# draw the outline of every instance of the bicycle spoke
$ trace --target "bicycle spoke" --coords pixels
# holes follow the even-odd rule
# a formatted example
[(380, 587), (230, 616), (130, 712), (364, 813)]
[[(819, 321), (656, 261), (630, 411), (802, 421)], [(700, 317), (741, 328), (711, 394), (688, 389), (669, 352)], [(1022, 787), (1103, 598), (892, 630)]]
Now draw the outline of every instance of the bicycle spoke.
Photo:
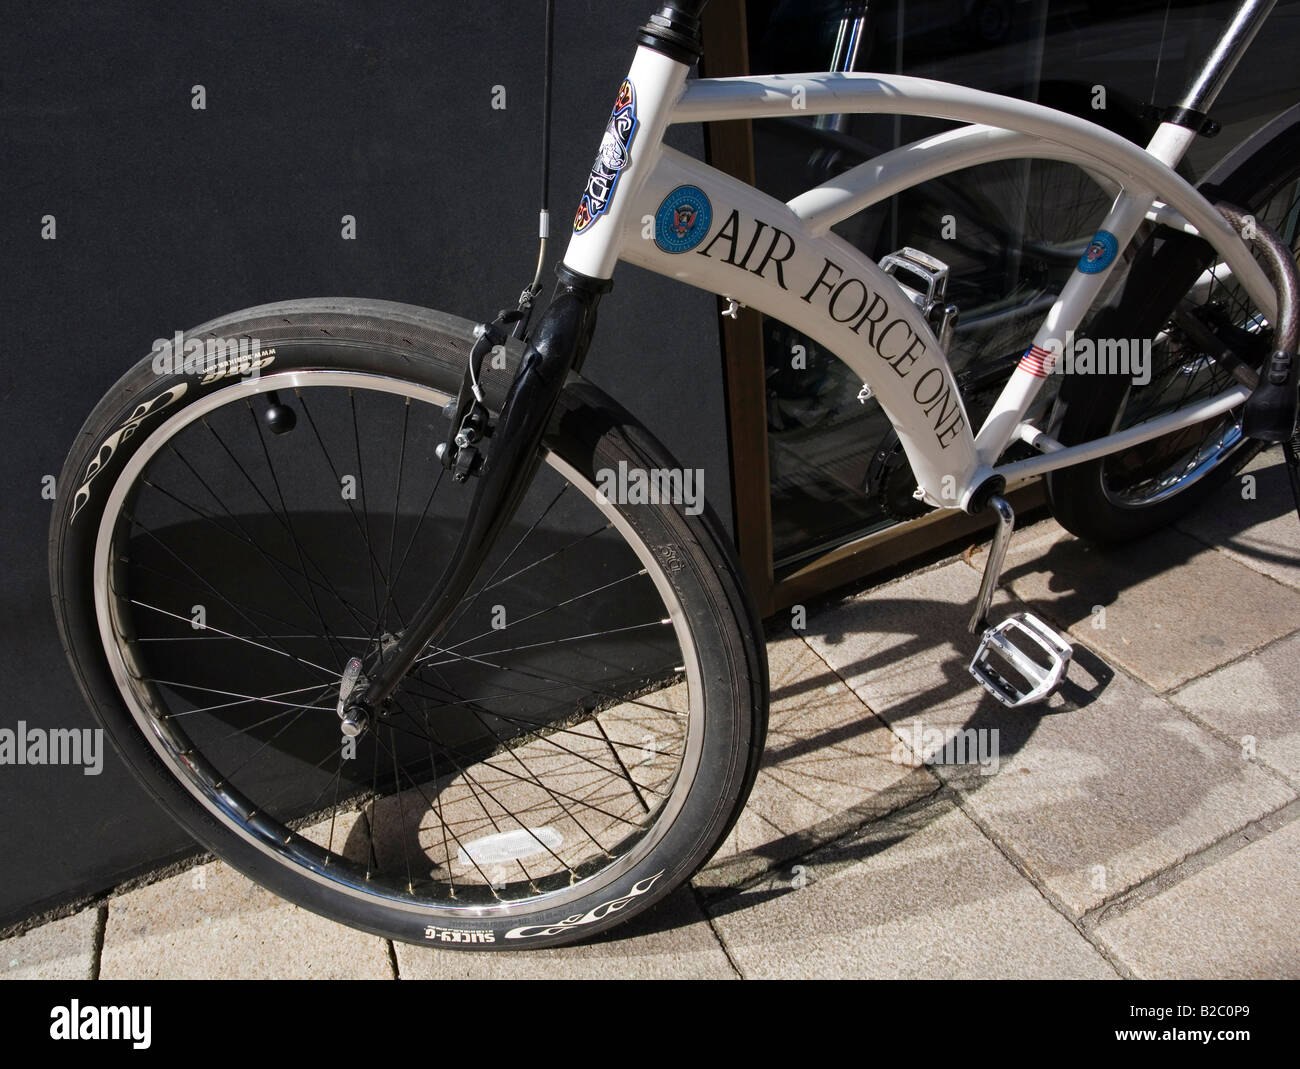
[[(301, 568), (305, 573), (306, 565), (301, 542), (294, 528), (275, 469), (270, 456), (262, 426), (262, 421), (258, 419), (250, 401), (246, 402), (247, 410), (255, 428), (255, 434), (264, 458), (284, 516), (286, 526), (289, 531), (299, 558)], [(346, 652), (330, 634), (330, 629), (324, 625), (324, 619), (314, 593), (309, 586), (314, 607), (324, 632), (331, 642), (338, 647), (337, 652), (344, 663), (347, 658)]]
[[(575, 737), (612, 744), (599, 721), (599, 713), (594, 713), (583, 719), (584, 724), (588, 719), (595, 721), (601, 734), (594, 736), (574, 731), (568, 726), (559, 727), (556, 732), (542, 732), (538, 730), (546, 725), (480, 707), (482, 712), (491, 717), (530, 728), (529, 735), (548, 744), (609, 775), (622, 775), (637, 793), (640, 788), (615, 753), (621, 771), (617, 772), (602, 765), (594, 759), (556, 741), (554, 736), (558, 733), (571, 734)], [(631, 748), (657, 755), (676, 756), (669, 751), (626, 744)], [(475, 707), (478, 703), (457, 696), (457, 700), (449, 704), (468, 704)]]
[[(172, 443), (168, 443), (168, 451), (174, 455), (189, 469), (204, 488), (240, 531), (238, 536), (213, 519), (212, 523), (218, 528), (250, 547), (269, 563), (306, 607), (308, 603), (296, 586), (284, 575), (284, 568), (300, 576), (310, 585), (322, 587), (350, 613), (358, 623), (364, 624), (355, 607), (340, 595), (334, 586), (312, 578), (309, 574), (297, 571), (288, 563), (269, 553), (254, 540), (217, 494), (207, 484), (184, 456)], [(196, 507), (173, 497), (177, 502), (201, 515), (206, 515)], [(155, 485), (143, 479), (146, 485)], [(160, 491), (170, 496), (167, 491)]]
[[(207, 629), (234, 640), (251, 645), (323, 672), (333, 678), (338, 678), (340, 674), (337, 670), (330, 669), (292, 654), (284, 650), (262, 644), (246, 637), (232, 634), (208, 624)], [(129, 603), (189, 624), (191, 621), (189, 617), (182, 616), (161, 608), (133, 598), (127, 598)]]
[(569, 485), (565, 484), (546, 507), (500, 562), (484, 584), (461, 604), (450, 619), (447, 628), (448, 632), (485, 591), (493, 587), (493, 581), (502, 569), (539, 526), (567, 490)]
[[(334, 478), (335, 484), (341, 486), (342, 478), (322, 440), (304, 393), (301, 389), (295, 389), (295, 395), (299, 400), (324, 458)], [(374, 557), (371, 545), (361, 521), (357, 516), (351, 500), (344, 497), (344, 501), (352, 518), (360, 533), (367, 550), (367, 566), (372, 569), (378, 569), (378, 561)], [(379, 627), (378, 614), (376, 611), (376, 627)], [(358, 470), (358, 481), (361, 481), (362, 473)], [(372, 586), (374, 577), (372, 570)], [(376, 609), (378, 608), (376, 595)]]
[[(638, 823), (604, 809), (566, 792), (556, 791), (557, 795), (572, 803), (582, 806), (610, 819), (627, 825), (632, 828), (641, 827)], [(502, 774), (513, 780), (532, 784), (531, 780), (510, 769), (503, 767), (487, 759), (479, 762), (483, 767)], [(399, 731), (406, 730), (394, 725), (394, 730)], [(422, 737), (417, 733), (411, 732), (416, 737)], [(489, 792), (487, 797), (492, 797)]]
[[(134, 565), (141, 570), (160, 577), (198, 593), (199, 589), (188, 585), (185, 580), (162, 570), (133, 560)], [(288, 635), (274, 636), (259, 628), (259, 637), (269, 640), (282, 639), (308, 639), (319, 641), (322, 636), (304, 632), (296, 632)], [(253, 627), (257, 626), (245, 613), (216, 589), (208, 585), (208, 589)], [(259, 608), (249, 607), (247, 611), (265, 617), (272, 622), (288, 627), (294, 626), (291, 622)], [(168, 640), (174, 641), (201, 639), (205, 636), (172, 636), (167, 638), (155, 639), (159, 641)], [(183, 561), (150, 532), (146, 532), (177, 560), (184, 565)], [(203, 630), (210, 630), (205, 623)]]
[[(645, 569), (641, 569), (620, 578), (568, 598), (522, 618), (514, 623), (515, 627), (595, 594), (608, 590), (613, 587), (646, 574)], [(490, 629), (446, 648), (445, 652), (451, 652), (471, 642), (495, 633), (495, 629)], [(429, 654), (416, 659), (418, 663), (426, 659)]]
[[(484, 720), (482, 710), (472, 702), (467, 707), (477, 720), (496, 740), (499, 746), (503, 747), (524, 771), (526, 777), (554, 800), (565, 813), (593, 843), (599, 849), (604, 849), (589, 831), (559, 800), (551, 789), (545, 786), (528, 766), (508, 740), (501, 735)], [(530, 828), (525, 830), (551, 853), (550, 848), (543, 843)], [(558, 855), (553, 855), (559, 861)]]
[[(598, 632), (592, 632), (503, 648), (475, 651), (481, 655), (494, 655), (563, 644), (656, 627), (671, 626), (671, 619), (665, 619), (618, 628), (613, 628)], [(456, 658), (450, 660), (429, 663), (425, 666), (431, 668), (454, 662)], [(448, 647), (449, 650), (457, 647)]]
[[(221, 600), (225, 602), (233, 611), (247, 622), (251, 626), (255, 629), (261, 631), (261, 637), (268, 637), (264, 629), (258, 629), (256, 624), (241, 610), (194, 571), (180, 556), (176, 554), (151, 532), (147, 531), (145, 533), (156, 542), (176, 560), (184, 567), (197, 577), (201, 583)], [(237, 638), (241, 636), (235, 636), (229, 633), (205, 623), (204, 628), (208, 630), (212, 630), (232, 638)], [(283, 655), (307, 664), (312, 664), (312, 663), (289, 653), (284, 650), (275, 650)], [(184, 619), (192, 625), (191, 618), (177, 616), (176, 619)], [(341, 674), (341, 673), (322, 668), (322, 670), (335, 674)], [(277, 619), (276, 622), (292, 626), (283, 621)], [(313, 664), (313, 667), (322, 667)], [(261, 613), (265, 616), (270, 614)]]
[[(357, 417), (355, 391), (348, 390), (351, 411), (355, 452), (357, 460), (357, 482), (360, 489), (363, 518), (361, 522), (361, 527), (367, 558), (370, 563), (370, 579), (374, 601), (377, 633), (383, 624), (378, 595), (378, 583), (376, 575), (378, 564), (374, 551), (370, 533), (370, 522), (367, 501), (367, 485), (361, 453), (359, 429)], [(388, 580), (380, 575), (386, 586)]]
[[(462, 776), (470, 788), (470, 792), (481, 809), (485, 817), (496, 830), (500, 831), (500, 825), (482, 801), (480, 787), (473, 776), (461, 766), (450, 751), (445, 751), (457, 769), (458, 774)], [(480, 867), (472, 852), (466, 850), (465, 846), (448, 824), (444, 821), (443, 826), (457, 843), (458, 848), (468, 859), (485, 883), (491, 886), (491, 881)], [(422, 788), (407, 773), (407, 777), (413, 788), (429, 803), (428, 797), (424, 793)], [(432, 743), (432, 733), (425, 738)], [(450, 858), (449, 854), (445, 856)], [(397, 703), (400, 707), (401, 703)]]
[(397, 534), (397, 525), (400, 508), (402, 481), (404, 471), (409, 423), (410, 401), (409, 397), (404, 400), (401, 445), (398, 461), (393, 510), (391, 520), (387, 574), (390, 578), (386, 586), (384, 605), (378, 614), (379, 620), (378, 625), (381, 630), (385, 629), (387, 609), (392, 602), (394, 586), (393, 565)]
[[(543, 682), (566, 684), (579, 688), (586, 687), (593, 693), (620, 702), (627, 701), (655, 711), (667, 713), (673, 716), (681, 716), (680, 712), (665, 707), (655, 706), (596, 687), (592, 684), (577, 680), (550, 676), (520, 668), (507, 666), (484, 660), (481, 656), (466, 654), (456, 654), (457, 658), (497, 670), (514, 673)], [(449, 650), (435, 650), (435, 652), (453, 652)]]
[[(172, 717), (215, 711), (253, 702), (263, 702), (299, 708), (304, 707), (301, 704), (277, 700), (286, 695), (311, 691), (320, 692), (326, 688), (319, 685), (296, 688), (263, 696), (244, 695), (237, 692), (190, 683), (146, 677), (142, 681), (157, 685), (161, 685), (206, 691), (213, 694), (236, 697), (239, 701), (206, 706), (171, 714)], [(306, 706), (310, 708), (320, 708), (333, 710), (335, 706)]]

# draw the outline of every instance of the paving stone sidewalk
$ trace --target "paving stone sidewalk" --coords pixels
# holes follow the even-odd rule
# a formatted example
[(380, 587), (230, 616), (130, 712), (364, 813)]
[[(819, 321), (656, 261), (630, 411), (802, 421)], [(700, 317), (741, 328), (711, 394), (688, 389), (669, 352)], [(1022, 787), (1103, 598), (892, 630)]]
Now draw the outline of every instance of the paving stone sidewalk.
[[(964, 628), (986, 546), (885, 584), (808, 606), (807, 629), (796, 633), (779, 617), (769, 633), (773, 705), (765, 764), (741, 821), (710, 865), (659, 909), (598, 942), (562, 950), (476, 955), (387, 943), (286, 904), (217, 861), (128, 892), (0, 942), (0, 977), (156, 977), (481, 978), (504, 977), (1078, 977), (1300, 977), (1300, 716), (1300, 534), (1277, 450), (1250, 464), (1254, 496), (1233, 481), (1207, 507), (1174, 528), (1115, 553), (1091, 549), (1048, 520), (1021, 531), (1013, 542), (994, 616), (1027, 608), (1069, 633), (1077, 649), (1067, 685), (1041, 709), (1009, 711), (982, 692), (966, 672), (973, 646)], [(975, 729), (989, 748), (961, 765), (924, 761), (925, 731)]]

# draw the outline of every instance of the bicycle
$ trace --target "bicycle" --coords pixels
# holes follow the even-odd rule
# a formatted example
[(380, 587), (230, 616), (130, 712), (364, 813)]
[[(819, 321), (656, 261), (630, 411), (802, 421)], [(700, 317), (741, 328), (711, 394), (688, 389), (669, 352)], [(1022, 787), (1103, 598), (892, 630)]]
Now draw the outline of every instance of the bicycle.
[[(1018, 708), (1052, 693), (1069, 665), (1069, 642), (1032, 616), (985, 619), (1014, 522), (1006, 488), (1043, 475), (1056, 518), (1081, 536), (1116, 542), (1156, 528), (1195, 504), (1266, 442), (1282, 442), (1295, 477), (1296, 189), (1300, 179), (1300, 107), (1264, 127), (1198, 192), (1171, 169), (1210, 120), (1206, 112), (1274, 4), (1244, 0), (1181, 102), (1168, 110), (1146, 150), (1088, 121), (1035, 104), (921, 79), (854, 72), (687, 80), (699, 52), (700, 0), (670, 0), (645, 23), (577, 210), (553, 299), (530, 331), (548, 233), (544, 206), (538, 272), (514, 307), (479, 325), (423, 308), (370, 300), (303, 299), (238, 311), (159, 343), (100, 400), (68, 456), (52, 526), (50, 561), (55, 617), (82, 691), (137, 778), (198, 841), (274, 893), (331, 918), (393, 939), (465, 949), (542, 948), (592, 936), (658, 903), (710, 858), (743, 808), (762, 753), (768, 698), (763, 634), (729, 543), (712, 512), (684, 501), (681, 467), (624, 408), (580, 376), (600, 304), (620, 258), (764, 311), (839, 355), (890, 415), (926, 507), (994, 513), (997, 527), (970, 628), (979, 635), (971, 672), (996, 699)], [(981, 428), (973, 428), (944, 350), (956, 313), (944, 300), (945, 265), (926, 252), (902, 250), (883, 268), (831, 232), (832, 224), (905, 188), (977, 163), (1016, 157), (1064, 161), (1088, 170), (1115, 199)], [(796, 99), (807, 114), (882, 112), (932, 116), (965, 125), (872, 158), (784, 204), (662, 144), (668, 124), (787, 115)], [(1140, 387), (1126, 374), (1068, 376), (1049, 413), (1036, 404), (1061, 340), (1105, 294), (1092, 336), (1154, 339), (1160, 368)], [(547, 4), (547, 112), (554, 10)], [(1027, 459), (1001, 459), (1013, 442), (1033, 447)]]

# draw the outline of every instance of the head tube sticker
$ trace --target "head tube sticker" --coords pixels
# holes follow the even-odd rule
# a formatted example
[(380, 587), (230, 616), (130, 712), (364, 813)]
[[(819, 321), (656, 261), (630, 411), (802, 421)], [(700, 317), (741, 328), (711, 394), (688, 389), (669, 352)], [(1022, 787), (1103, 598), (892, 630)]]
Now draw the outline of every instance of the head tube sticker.
[(1119, 244), (1115, 236), (1103, 229), (1097, 232), (1077, 265), (1078, 271), (1088, 274), (1099, 273), (1107, 268), (1114, 260), (1119, 250)]
[(573, 232), (582, 234), (609, 209), (619, 178), (630, 162), (630, 150), (638, 125), (635, 90), (630, 80), (625, 79), (622, 83), (610, 118), (573, 222)]
[(676, 187), (661, 203), (655, 215), (655, 245), (665, 253), (676, 254), (684, 253), (698, 246), (708, 234), (712, 219), (711, 203), (705, 193), (697, 187), (689, 185)]

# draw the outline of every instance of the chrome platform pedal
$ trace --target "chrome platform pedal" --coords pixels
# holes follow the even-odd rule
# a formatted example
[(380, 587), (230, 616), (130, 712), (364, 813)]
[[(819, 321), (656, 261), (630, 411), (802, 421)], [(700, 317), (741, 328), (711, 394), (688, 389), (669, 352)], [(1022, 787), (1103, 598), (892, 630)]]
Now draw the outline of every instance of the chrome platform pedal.
[(1002, 703), (1013, 708), (1044, 700), (1056, 690), (1064, 679), (1072, 653), (1072, 645), (1053, 628), (1031, 613), (1021, 611), (984, 631), (968, 670), (985, 689)]

